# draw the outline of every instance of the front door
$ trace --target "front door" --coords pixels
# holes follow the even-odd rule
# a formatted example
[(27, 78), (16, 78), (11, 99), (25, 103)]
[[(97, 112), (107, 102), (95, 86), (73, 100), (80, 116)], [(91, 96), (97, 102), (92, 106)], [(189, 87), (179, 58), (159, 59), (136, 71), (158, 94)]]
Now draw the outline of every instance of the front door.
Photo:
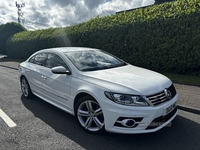
[(68, 68), (66, 64), (61, 58), (61, 57), (55, 54), (51, 53), (49, 53), (45, 62), (45, 66), (46, 68), (43, 73), (43, 78), (44, 76), (43, 82), (43, 86), (45, 90), (46, 94), (45, 94), (51, 101), (52, 102), (62, 108), (64, 108), (68, 110), (70, 109), (70, 93), (71, 75), (63, 74), (55, 74), (51, 72), (51, 68), (59, 66), (64, 66), (67, 70)]

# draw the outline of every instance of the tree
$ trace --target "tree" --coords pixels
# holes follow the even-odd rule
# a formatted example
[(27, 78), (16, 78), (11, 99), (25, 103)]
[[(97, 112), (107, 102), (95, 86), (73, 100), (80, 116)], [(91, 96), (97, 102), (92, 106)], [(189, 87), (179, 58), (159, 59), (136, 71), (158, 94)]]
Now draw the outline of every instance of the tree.
[(12, 22), (10, 23), (0, 25), (0, 54), (7, 55), (6, 46), (6, 42), (10, 36), (14, 35), (16, 33), (21, 32), (26, 30), (22, 25)]

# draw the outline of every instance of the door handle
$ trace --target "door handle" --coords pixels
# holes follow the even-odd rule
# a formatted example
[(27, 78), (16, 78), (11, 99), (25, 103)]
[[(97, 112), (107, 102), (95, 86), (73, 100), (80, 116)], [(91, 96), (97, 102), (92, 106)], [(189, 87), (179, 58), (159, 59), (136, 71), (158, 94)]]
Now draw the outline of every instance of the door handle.
[(43, 75), (40, 76), (45, 80), (47, 77)]

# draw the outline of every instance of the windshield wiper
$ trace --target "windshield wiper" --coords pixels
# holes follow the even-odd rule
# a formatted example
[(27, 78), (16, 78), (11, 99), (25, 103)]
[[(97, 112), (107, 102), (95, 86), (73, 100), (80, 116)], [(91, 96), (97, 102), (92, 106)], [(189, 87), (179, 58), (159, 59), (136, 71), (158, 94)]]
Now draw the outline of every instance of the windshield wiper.
[(84, 68), (86, 69), (82, 69), (82, 71), (92, 71), (101, 70), (101, 68)]
[(127, 63), (123, 62), (119, 65), (109, 65), (95, 68), (85, 68), (81, 70), (84, 71), (95, 71), (99, 70), (108, 69), (119, 67), (127, 65)]

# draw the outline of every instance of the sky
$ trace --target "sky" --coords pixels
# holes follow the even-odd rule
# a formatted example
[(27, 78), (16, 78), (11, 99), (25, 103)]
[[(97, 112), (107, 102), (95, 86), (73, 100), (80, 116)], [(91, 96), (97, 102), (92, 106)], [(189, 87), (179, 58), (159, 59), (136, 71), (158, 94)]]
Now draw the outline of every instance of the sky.
[[(24, 27), (28, 30), (36, 30), (49, 28), (62, 27), (71, 26), (83, 22), (87, 21), (98, 16), (103, 17), (103, 16), (115, 14), (116, 12), (131, 9), (149, 5), (154, 4), (154, 0), (22, 0), (18, 0), (17, 3), (20, 4), (25, 3), (25, 7), (22, 7), (23, 17), (25, 20)], [(16, 0), (0, 0), (0, 24), (5, 24), (9, 22), (18, 22), (18, 10), (16, 6)]]

